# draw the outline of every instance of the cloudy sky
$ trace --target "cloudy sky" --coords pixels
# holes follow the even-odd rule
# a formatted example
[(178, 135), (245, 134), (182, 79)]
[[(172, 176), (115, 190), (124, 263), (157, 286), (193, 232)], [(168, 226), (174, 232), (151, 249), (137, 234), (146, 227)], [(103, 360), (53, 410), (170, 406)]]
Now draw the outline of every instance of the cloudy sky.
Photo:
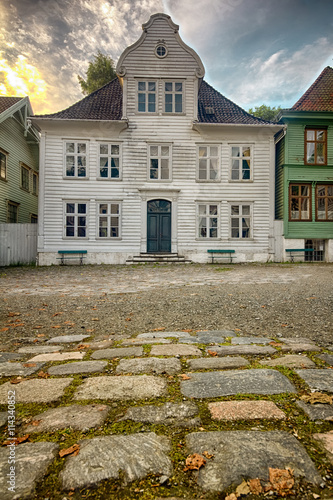
[(0, 95), (29, 95), (35, 114), (53, 112), (65, 108), (83, 97), (78, 82), (77, 75), (85, 76), (88, 63), (99, 50), (111, 56), (116, 62), (124, 49), (138, 39), (143, 31), (141, 27), (153, 13), (164, 12), (171, 15), (173, 21), (180, 25), (180, 34), (184, 41), (198, 52), (206, 69), (205, 80), (227, 97), (246, 109), (263, 104), (287, 108), (293, 105), (326, 66), (333, 66), (333, 0), (197, 0), (0, 0)]

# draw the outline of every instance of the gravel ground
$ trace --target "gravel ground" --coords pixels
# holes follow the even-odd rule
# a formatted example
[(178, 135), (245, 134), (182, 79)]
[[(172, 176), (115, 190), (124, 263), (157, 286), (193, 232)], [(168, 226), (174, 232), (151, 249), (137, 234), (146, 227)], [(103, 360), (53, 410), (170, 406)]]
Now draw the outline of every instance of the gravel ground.
[(147, 331), (163, 328), (167, 331), (186, 330), (207, 330), (230, 329), (242, 334), (293, 337), (306, 337), (325, 347), (333, 347), (333, 266), (329, 264), (285, 264), (201, 265), (184, 265), (94, 266), (73, 266), (36, 268), (32, 267), (4, 268), (0, 269), (0, 293), (1, 299), (0, 322), (0, 349), (10, 350), (31, 342), (41, 342), (58, 335), (87, 333), (97, 339), (126, 337)]

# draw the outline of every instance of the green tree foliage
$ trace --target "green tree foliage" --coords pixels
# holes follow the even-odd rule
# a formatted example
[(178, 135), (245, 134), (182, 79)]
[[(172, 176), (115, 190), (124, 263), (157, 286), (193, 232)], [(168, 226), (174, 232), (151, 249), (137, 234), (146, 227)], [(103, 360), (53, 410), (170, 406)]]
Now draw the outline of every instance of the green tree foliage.
[(251, 108), (247, 111), (251, 114), (259, 118), (270, 121), (276, 121), (275, 119), (277, 115), (281, 110), (282, 109), (280, 106), (276, 108), (274, 107), (267, 106), (263, 104), (264, 105), (258, 106), (260, 107), (256, 106), (255, 109)]
[(88, 68), (86, 72), (86, 80), (79, 75), (78, 74), (78, 79), (80, 84), (82, 93), (85, 95), (87, 95), (102, 87), (116, 77), (116, 73), (114, 65), (114, 62), (111, 57), (105, 55), (98, 51), (97, 55), (94, 56), (94, 60), (90, 62)]

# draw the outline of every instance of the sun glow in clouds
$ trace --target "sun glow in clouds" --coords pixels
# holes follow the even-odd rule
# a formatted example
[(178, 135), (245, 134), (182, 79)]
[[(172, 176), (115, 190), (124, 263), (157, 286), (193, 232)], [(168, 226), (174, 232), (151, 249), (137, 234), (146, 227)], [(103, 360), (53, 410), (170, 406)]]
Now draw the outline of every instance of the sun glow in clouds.
[(43, 100), (44, 96), (45, 96), (47, 84), (40, 76), (40, 74), (36, 67), (27, 63), (26, 57), (19, 55), (15, 65), (11, 67), (6, 59), (0, 59), (0, 95), (5, 96), (24, 96), (28, 95), (31, 99)]

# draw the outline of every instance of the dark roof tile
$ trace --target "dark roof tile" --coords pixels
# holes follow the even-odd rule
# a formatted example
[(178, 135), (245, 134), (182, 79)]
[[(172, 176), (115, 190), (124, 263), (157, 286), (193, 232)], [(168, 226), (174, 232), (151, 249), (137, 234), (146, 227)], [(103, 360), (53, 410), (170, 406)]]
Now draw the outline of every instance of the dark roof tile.
[(291, 109), (297, 111), (306, 111), (329, 112), (333, 112), (333, 68), (327, 66), (321, 73), (317, 79), (294, 105)]
[(22, 97), (14, 97), (0, 96), (0, 113), (2, 113), (11, 107), (18, 102), (24, 98)]
[(53, 114), (35, 115), (35, 117), (46, 118), (84, 120), (120, 120), (122, 116), (122, 87), (117, 77), (115, 79), (76, 103), (66, 109)]

